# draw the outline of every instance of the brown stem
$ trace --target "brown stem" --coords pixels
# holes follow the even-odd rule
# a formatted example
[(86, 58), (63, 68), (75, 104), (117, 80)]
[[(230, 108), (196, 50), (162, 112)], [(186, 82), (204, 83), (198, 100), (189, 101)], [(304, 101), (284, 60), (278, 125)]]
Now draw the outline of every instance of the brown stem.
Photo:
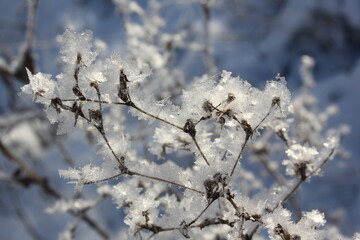
[(186, 186), (172, 181), (156, 177), (143, 174), (138, 172), (130, 171), (129, 170), (129, 175), (134, 175), (150, 179), (162, 182), (173, 185), (177, 186), (181, 188), (186, 189), (199, 193), (203, 195), (205, 195), (206, 194), (202, 191)]
[(127, 104), (123, 102), (111, 102), (103, 100), (100, 101), (98, 100), (86, 98), (84, 99), (61, 99), (61, 101), (66, 102), (73, 102), (78, 101), (93, 102), (98, 103), (107, 104), (122, 105), (127, 106)]
[(248, 141), (250, 137), (249, 135), (246, 135), (245, 140), (241, 147), (241, 149), (238, 155), (231, 171), (230, 176), (232, 176), (238, 163), (239, 162), (243, 152)]
[(118, 173), (120, 174), (117, 174), (113, 176), (98, 180), (93, 180), (95, 181), (89, 180), (87, 180), (82, 184), (86, 185), (98, 183), (104, 182), (110, 180), (121, 176), (125, 174), (122, 173)]
[(147, 112), (134, 104), (134, 103), (115, 102), (111, 102), (102, 100), (102, 101), (87, 98), (82, 100), (76, 99), (60, 99), (64, 102), (71, 101), (83, 101), (100, 103), (107, 104), (122, 105), (131, 107), (144, 114), (150, 117), (160, 121), (177, 128), (183, 131), (183, 128), (162, 118), (159, 117)]
[(205, 212), (216, 199), (214, 199), (209, 203), (208, 204), (196, 218), (188, 224), (185, 226), (189, 227), (194, 223), (201, 217), (204, 212), (205, 214)]
[(130, 107), (132, 107), (142, 113), (150, 117), (158, 120), (172, 126), (177, 128), (183, 131), (183, 128), (177, 125), (166, 120), (152, 114), (145, 111), (134, 104), (130, 105)]
[[(235, 162), (231, 171), (230, 177), (231, 176), (232, 176), (238, 163), (245, 148), (248, 141), (252, 135), (266, 119), (270, 114), (273, 108), (273, 106), (271, 106), (268, 112), (262, 119), (254, 129), (250, 129), (251, 133), (246, 132), (246, 135), (244, 143), (243, 143), (239, 154)], [(241, 123), (235, 116), (233, 118), (243, 127), (242, 121)]]
[(199, 145), (197, 141), (195, 136), (193, 137), (192, 138), (194, 142), (196, 147), (203, 158), (208, 166), (210, 166), (210, 164), (202, 150)]

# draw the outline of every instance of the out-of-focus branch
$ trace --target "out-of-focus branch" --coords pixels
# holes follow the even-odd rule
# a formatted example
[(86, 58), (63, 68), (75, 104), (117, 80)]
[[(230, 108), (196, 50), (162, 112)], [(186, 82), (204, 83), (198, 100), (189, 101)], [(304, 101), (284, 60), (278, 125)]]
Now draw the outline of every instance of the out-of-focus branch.
[(9, 189), (7, 192), (11, 202), (14, 207), (15, 213), (23, 225), (26, 230), (29, 234), (34, 240), (42, 240), (43, 238), (37, 230), (31, 221), (29, 217), (26, 213), (25, 209), (23, 209), (23, 208), (16, 192), (14, 191), (9, 187)]
[[(49, 185), (46, 179), (38, 175), (33, 169), (23, 162), (23, 160), (18, 157), (3, 143), (1, 139), (0, 140), (0, 150), (6, 158), (10, 161), (14, 163), (29, 177), (33, 183), (37, 184), (45, 193), (55, 198), (56, 199), (63, 199), (66, 197), (64, 197)], [(95, 223), (92, 219), (85, 214), (83, 214), (79, 216), (79, 217), (104, 239), (108, 239), (110, 238), (108, 234)], [(78, 214), (72, 211), (68, 212), (74, 216), (78, 216)]]
[(204, 28), (204, 50), (203, 48), (204, 56), (204, 62), (206, 66), (207, 72), (207, 73), (211, 75), (215, 74), (216, 70), (214, 59), (211, 48), (210, 43), (210, 30), (211, 10), (211, 5), (210, 7), (208, 3), (200, 3), (204, 17), (204, 22), (203, 20)]
[(0, 73), (7, 76), (19, 78), (18, 79), (25, 83), (29, 82), (25, 68), (28, 68), (33, 73), (35, 69), (35, 63), (32, 54), (32, 50), (34, 42), (35, 31), (36, 21), (36, 15), (38, 3), (38, 0), (28, 0), (28, 16), (27, 20), (25, 38), (20, 55), (14, 64), (7, 64), (4, 59), (0, 58)]

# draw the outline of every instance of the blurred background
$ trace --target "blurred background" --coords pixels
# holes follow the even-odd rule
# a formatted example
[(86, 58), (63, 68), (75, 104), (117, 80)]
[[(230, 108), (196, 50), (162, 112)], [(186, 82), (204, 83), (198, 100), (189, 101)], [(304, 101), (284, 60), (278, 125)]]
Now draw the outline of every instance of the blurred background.
[[(164, 65), (180, 72), (176, 86), (184, 87), (195, 78), (206, 73), (215, 74), (222, 70), (228, 70), (260, 88), (279, 73), (286, 78), (290, 90), (295, 97), (301, 90), (302, 83), (299, 72), (302, 55), (311, 56), (315, 62), (313, 73), (316, 84), (311, 92), (317, 97), (319, 111), (330, 104), (336, 105), (339, 112), (330, 120), (328, 128), (342, 126), (344, 133), (340, 157), (328, 163), (321, 178), (315, 178), (303, 185), (299, 194), (302, 210), (318, 209), (324, 213), (329, 224), (338, 227), (343, 235), (352, 236), (354, 232), (360, 232), (360, 122), (359, 106), (360, 102), (360, 1), (356, 0), (218, 0), (148, 1), (140, 0), (135, 4), (125, 0), (11, 0), (0, 0), (0, 205), (0, 239), (55, 239), (75, 218), (70, 214), (48, 214), (45, 209), (52, 206), (58, 192), (69, 197), (75, 194), (73, 187), (58, 176), (58, 170), (87, 163), (92, 160), (96, 151), (86, 133), (76, 132), (72, 135), (56, 136), (56, 126), (49, 124), (40, 107), (23, 100), (17, 95), (21, 87), (28, 82), (25, 66), (34, 73), (40, 71), (55, 76), (61, 72), (58, 38), (68, 27), (79, 32), (88, 29), (93, 31), (95, 48), (100, 50), (100, 57), (119, 52), (122, 56), (133, 51), (131, 39), (124, 23), (131, 17), (133, 22), (141, 22), (145, 19), (127, 15), (132, 11), (141, 15), (143, 9), (148, 16), (143, 24), (148, 24), (149, 36), (154, 28), (160, 37), (152, 36), (153, 45), (171, 52), (171, 59)], [(122, 225), (122, 209), (116, 210), (110, 199), (105, 199), (87, 215), (114, 236)], [(77, 232), (77, 239), (97, 239), (98, 235), (88, 229), (85, 222)], [(89, 186), (82, 194), (89, 198), (98, 196), (95, 187)]]

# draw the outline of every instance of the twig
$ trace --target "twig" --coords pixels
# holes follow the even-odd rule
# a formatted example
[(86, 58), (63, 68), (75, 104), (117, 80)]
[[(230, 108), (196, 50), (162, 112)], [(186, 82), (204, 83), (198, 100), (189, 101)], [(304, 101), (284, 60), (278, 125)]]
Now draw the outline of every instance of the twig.
[[(333, 147), (328, 155), (321, 164), (307, 175), (299, 179), (299, 180), (284, 197), (271, 209), (270, 208), (270, 212), (272, 212), (276, 209), (282, 204), (283, 204), (292, 196), (305, 180), (312, 176), (317, 172), (328, 162), (335, 151), (335, 147), (334, 149)], [(260, 226), (260, 224), (258, 224), (252, 231), (249, 237), (252, 239), (252, 236), (256, 233)]]
[(99, 103), (99, 102), (103, 104), (107, 104), (122, 105), (127, 106), (127, 104), (123, 102), (111, 102), (103, 100), (99, 101), (99, 100), (87, 98), (83, 99), (72, 99), (68, 98), (70, 99), (60, 99), (64, 102), (72, 102), (79, 101), (92, 102)]
[(241, 126), (246, 134), (244, 143), (242, 144), (238, 157), (237, 157), (232, 169), (231, 172), (230, 176), (232, 176), (239, 161), (242, 155), (248, 141), (252, 136), (253, 134), (266, 119), (270, 114), (272, 110), (275, 105), (274, 101), (276, 98), (274, 99), (273, 98), (272, 104), (268, 112), (256, 126), (255, 128), (251, 129), (251, 126), (244, 120), (240, 121), (235, 117), (237, 116), (233, 116), (234, 120), (236, 120)]
[(273, 211), (281, 204), (285, 203), (294, 192), (299, 188), (302, 183), (310, 177), (314, 175), (317, 172), (328, 162), (335, 151), (335, 148), (332, 148), (329, 154), (319, 166), (308, 174), (308, 175), (305, 176), (305, 178), (301, 178), (292, 188), (289, 192), (272, 210)]
[[(117, 174), (114, 176), (109, 177), (102, 180), (93, 181), (89, 181), (84, 183), (85, 184), (97, 183), (109, 180), (117, 177), (123, 174), (126, 175), (135, 175), (162, 182), (177, 186), (186, 189), (199, 193), (203, 195), (205, 194), (205, 193), (199, 190), (191, 188), (181, 184), (168, 180), (152, 176), (151, 176), (141, 173), (129, 170), (123, 161), (123, 157), (120, 158), (114, 151), (107, 137), (103, 127), (101, 121), (101, 125), (96, 125), (98, 124), (94, 123), (93, 124), (103, 138), (112, 155), (113, 155), (119, 164), (119, 167), (121, 171), (121, 173)], [(61, 108), (67, 111), (71, 111), (72, 110), (63, 105), (60, 105)], [(84, 116), (78, 115), (81, 117), (89, 121), (91, 119), (88, 119)], [(103, 101), (98, 100), (97, 102), (101, 102)]]
[[(285, 181), (279, 172), (275, 171), (271, 166), (269, 163), (268, 159), (262, 154), (258, 155), (258, 159), (260, 162), (264, 167), (269, 174), (270, 175), (272, 176), (279, 185), (283, 186), (285, 185)], [(296, 214), (300, 217), (301, 217), (301, 209), (297, 200), (296, 195), (292, 195), (290, 198), (290, 202), (293, 207), (295, 210)]]
[(241, 149), (238, 155), (231, 171), (230, 176), (232, 176), (239, 161), (241, 157), (247, 143), (250, 137), (251, 136), (246, 135), (245, 138), (245, 140), (241, 147)]
[(93, 184), (97, 183), (100, 183), (116, 178), (121, 176), (125, 174), (124, 173), (120, 173), (118, 174), (117, 174), (113, 176), (97, 180), (84, 180), (86, 181), (82, 183), (85, 185)]
[(195, 136), (193, 137), (192, 138), (194, 142), (196, 147), (203, 158), (208, 166), (210, 166), (210, 164), (202, 150), (199, 145), (197, 141)]
[(158, 120), (172, 126), (177, 128), (183, 131), (183, 128), (177, 125), (166, 120), (152, 114), (145, 111), (139, 107), (134, 104), (129, 106), (131, 107), (146, 115), (150, 117)]
[(172, 181), (156, 177), (143, 174), (138, 172), (130, 171), (129, 170), (129, 175), (134, 175), (150, 179), (162, 182), (173, 185), (177, 186), (181, 188), (193, 191), (199, 193), (203, 195), (205, 195), (206, 194), (202, 191), (186, 186)]
[(192, 221), (188, 224), (187, 225), (188, 228), (190, 226), (197, 221), (201, 216), (204, 212), (205, 214), (205, 212), (215, 200), (214, 198), (209, 204), (208, 202), (208, 205), (204, 208), (206, 209), (202, 209), (204, 210)]

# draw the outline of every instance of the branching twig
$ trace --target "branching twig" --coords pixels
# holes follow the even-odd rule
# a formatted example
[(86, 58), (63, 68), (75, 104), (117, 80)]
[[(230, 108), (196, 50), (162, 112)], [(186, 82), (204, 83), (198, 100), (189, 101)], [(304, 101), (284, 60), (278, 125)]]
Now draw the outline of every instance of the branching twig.
[[(335, 148), (332, 148), (330, 152), (327, 157), (323, 160), (321, 164), (308, 174), (303, 177), (300, 178), (283, 198), (272, 208), (267, 210), (269, 213), (269, 211), (272, 212), (280, 206), (280, 205), (285, 203), (297, 190), (305, 180), (309, 178), (319, 171), (331, 158), (335, 151)], [(260, 224), (258, 224), (252, 231), (250, 235), (249, 236), (250, 238), (248, 239), (252, 239), (252, 236), (256, 233), (260, 226)]]
[(246, 135), (245, 138), (244, 142), (241, 147), (239, 154), (237, 157), (230, 174), (230, 176), (232, 176), (239, 161), (242, 155), (248, 141), (252, 136), (253, 134), (266, 119), (270, 114), (274, 107), (280, 107), (279, 103), (281, 99), (277, 98), (273, 98), (271, 106), (268, 112), (261, 120), (256, 126), (256, 127), (252, 129), (250, 125), (246, 122), (246, 120), (239, 121), (236, 117), (237, 116), (233, 116), (234, 120), (236, 120), (240, 125), (243, 129)]
[(207, 165), (210, 166), (210, 164), (202, 150), (199, 145), (197, 141), (195, 136), (192, 138), (195, 144), (195, 145), (203, 159), (204, 159)]

